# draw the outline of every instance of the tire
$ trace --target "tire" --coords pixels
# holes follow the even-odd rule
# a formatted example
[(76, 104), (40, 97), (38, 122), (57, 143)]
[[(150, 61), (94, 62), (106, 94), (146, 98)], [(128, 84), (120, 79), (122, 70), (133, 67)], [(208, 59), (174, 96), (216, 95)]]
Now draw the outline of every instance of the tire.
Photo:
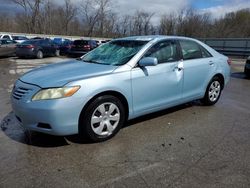
[(86, 138), (91, 140), (92, 141), (97, 142), (101, 142), (109, 139), (116, 135), (125, 122), (125, 110), (123, 105), (119, 99), (113, 96), (109, 95), (104, 95), (106, 96), (101, 96), (97, 98), (87, 106), (86, 111), (82, 112), (79, 123), (79, 133), (81, 138)]
[(250, 70), (245, 67), (244, 72), (244, 73), (246, 77), (246, 78), (250, 78)]
[(60, 56), (60, 50), (59, 49), (55, 51), (55, 56), (58, 57)]
[(220, 78), (216, 76), (209, 82), (209, 83), (207, 87), (205, 95), (203, 99), (202, 98), (202, 103), (205, 105), (210, 106), (216, 104), (219, 99), (221, 95), (222, 87), (222, 82)]
[(39, 59), (42, 59), (43, 57), (43, 53), (40, 49), (37, 53), (36, 57)]

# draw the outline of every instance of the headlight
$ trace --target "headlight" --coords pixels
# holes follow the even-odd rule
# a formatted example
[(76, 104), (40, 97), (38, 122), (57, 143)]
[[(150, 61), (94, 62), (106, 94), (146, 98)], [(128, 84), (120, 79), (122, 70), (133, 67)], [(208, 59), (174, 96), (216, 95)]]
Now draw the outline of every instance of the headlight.
[(72, 87), (55, 88), (45, 89), (43, 89), (38, 92), (32, 97), (32, 101), (41, 100), (52, 99), (56, 99), (68, 97), (72, 96), (75, 93), (80, 89), (80, 86), (74, 86)]

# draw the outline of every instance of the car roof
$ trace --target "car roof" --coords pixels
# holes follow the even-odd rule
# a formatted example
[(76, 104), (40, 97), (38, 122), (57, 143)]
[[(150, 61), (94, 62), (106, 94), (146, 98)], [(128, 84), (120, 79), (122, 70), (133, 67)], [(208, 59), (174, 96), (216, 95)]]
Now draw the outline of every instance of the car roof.
[(114, 40), (132, 40), (147, 41), (151, 41), (155, 40), (155, 41), (159, 40), (170, 39), (183, 39), (194, 40), (196, 39), (180, 36), (174, 36), (158, 35), (147, 35), (143, 36), (134, 36), (128, 37), (117, 39)]

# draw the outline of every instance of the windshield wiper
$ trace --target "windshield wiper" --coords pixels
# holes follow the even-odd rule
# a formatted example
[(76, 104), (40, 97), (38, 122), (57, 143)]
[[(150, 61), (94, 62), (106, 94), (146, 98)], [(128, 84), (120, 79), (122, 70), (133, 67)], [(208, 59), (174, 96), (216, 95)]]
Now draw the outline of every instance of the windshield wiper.
[(104, 65), (106, 64), (93, 60), (89, 60), (79, 59), (82, 61), (89, 63), (100, 64)]

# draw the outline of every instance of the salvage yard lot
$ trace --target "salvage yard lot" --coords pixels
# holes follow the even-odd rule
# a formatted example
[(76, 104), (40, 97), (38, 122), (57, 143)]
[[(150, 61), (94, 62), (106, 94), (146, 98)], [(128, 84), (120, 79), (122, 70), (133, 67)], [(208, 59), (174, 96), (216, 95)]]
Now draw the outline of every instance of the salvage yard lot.
[(130, 121), (120, 132), (117, 136), (107, 142), (94, 144), (86, 142), (80, 142), (77, 136), (59, 137), (24, 131), (17, 123), (11, 110), (10, 101), (10, 93), (15, 79), (29, 70), (47, 64), (68, 60), (68, 58), (56, 58), (52, 57), (39, 60), (10, 58), (0, 59), (0, 120), (1, 124), (0, 135), (0, 187), (16, 187), (20, 185), (26, 187), (145, 187), (250, 187), (250, 96), (250, 80), (246, 79), (243, 73), (244, 60), (234, 59), (232, 65), (232, 77), (230, 82), (226, 87), (219, 102), (213, 107), (204, 107), (197, 101), (149, 115)]

